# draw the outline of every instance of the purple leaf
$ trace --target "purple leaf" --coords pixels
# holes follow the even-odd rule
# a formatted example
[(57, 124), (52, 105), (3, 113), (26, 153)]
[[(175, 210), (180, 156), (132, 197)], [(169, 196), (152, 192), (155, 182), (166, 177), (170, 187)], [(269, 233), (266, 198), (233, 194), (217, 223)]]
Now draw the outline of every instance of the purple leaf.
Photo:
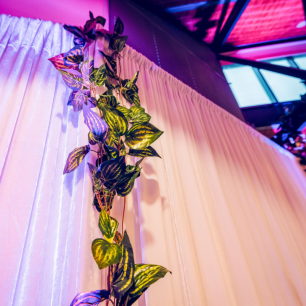
[(90, 85), (90, 77), (94, 64), (94, 62), (92, 58), (91, 59), (90, 61), (86, 61), (82, 63), (81, 68), (82, 76), (87, 87), (91, 86)]
[(90, 150), (90, 146), (88, 145), (74, 149), (70, 154), (69, 153), (66, 163), (63, 173), (64, 174), (69, 173), (76, 169), (80, 164), (86, 155)]
[(87, 103), (89, 99), (89, 107), (95, 107), (92, 102), (90, 98), (88, 98), (90, 94), (90, 91), (86, 90), (81, 90), (77, 91), (72, 91), (69, 97), (69, 99), (67, 105), (72, 105), (75, 113), (76, 112), (79, 111), (83, 109), (83, 105), (87, 100)]
[(77, 37), (81, 38), (85, 38), (85, 36), (80, 28), (75, 26), (64, 25), (64, 29), (69, 32), (73, 34)]
[(87, 100), (87, 105), (91, 108), (93, 108), (97, 106), (97, 102), (95, 98), (93, 97), (89, 97)]
[(84, 122), (95, 137), (96, 136), (101, 142), (103, 138), (104, 142), (105, 141), (107, 137), (109, 127), (105, 121), (98, 116), (95, 112), (91, 111), (89, 107), (85, 104), (84, 103), (83, 108)]
[(78, 45), (76, 46), (64, 54), (64, 58), (63, 60), (65, 65), (69, 67), (72, 66), (79, 65), (84, 59), (84, 52), (82, 47)]
[(97, 305), (106, 299), (110, 298), (109, 297), (109, 291), (103, 290), (95, 290), (97, 291), (87, 292), (77, 294), (70, 305), (70, 306), (89, 305)]
[(90, 163), (87, 163), (90, 171), (91, 175), (94, 175), (96, 173), (97, 169), (98, 168)]
[(83, 80), (76, 77), (75, 77), (67, 72), (60, 70), (60, 72), (62, 75), (62, 77), (67, 86), (73, 90), (76, 91), (82, 90), (84, 87), (82, 81)]
[(68, 65), (70, 66), (65, 65), (64, 60), (64, 53), (63, 53), (51, 58), (49, 58), (49, 59), (57, 70), (64, 69), (78, 69), (79, 65), (78, 64)]
[(61, 70), (69, 73), (73, 75), (78, 78), (82, 78), (82, 74), (77, 70), (71, 69), (61, 69)]

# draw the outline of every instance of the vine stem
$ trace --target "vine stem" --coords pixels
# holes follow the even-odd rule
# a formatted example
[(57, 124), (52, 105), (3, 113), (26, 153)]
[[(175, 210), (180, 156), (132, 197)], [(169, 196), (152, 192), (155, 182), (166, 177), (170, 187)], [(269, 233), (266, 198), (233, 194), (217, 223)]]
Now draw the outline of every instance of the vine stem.
[(123, 210), (122, 223), (122, 237), (123, 235), (123, 226), (125, 211), (126, 201), (126, 197), (124, 197), (124, 206)]

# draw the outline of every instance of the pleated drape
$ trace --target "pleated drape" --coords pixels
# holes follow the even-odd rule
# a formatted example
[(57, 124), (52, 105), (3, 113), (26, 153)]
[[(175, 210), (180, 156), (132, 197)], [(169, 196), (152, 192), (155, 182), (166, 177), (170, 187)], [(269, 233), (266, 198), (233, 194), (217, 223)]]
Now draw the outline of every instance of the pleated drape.
[(71, 175), (63, 176), (63, 168), (68, 154), (76, 147), (87, 144), (87, 131), (84, 125), (82, 116), (66, 106), (70, 92), (48, 59), (73, 47), (73, 36), (65, 31), (60, 24), (38, 20), (0, 15), (0, 167), (1, 171), (0, 192), (0, 289), (2, 305), (70, 305), (72, 299), (78, 291), (101, 288), (101, 274), (91, 256), (91, 241), (99, 235), (93, 210), (91, 205), (92, 195), (90, 176), (86, 176), (85, 162)]
[[(159, 68), (143, 56), (127, 46), (118, 66), (121, 77), (130, 78), (139, 70), (138, 87), (142, 105), (152, 117), (151, 122), (165, 133), (152, 145), (163, 158), (147, 158), (143, 163), (142, 175), (137, 179), (135, 189), (127, 198), (124, 227), (128, 232), (134, 247), (135, 262), (163, 265), (172, 272), (151, 287), (135, 305), (145, 306), (252, 305), (306, 305), (306, 244), (305, 177), (293, 156)], [(74, 148), (87, 144), (87, 128), (83, 121), (83, 115), (66, 106), (69, 92), (58, 73), (47, 59), (71, 48), (73, 37), (58, 24), (23, 18), (17, 18), (1, 15), (0, 20), (0, 211), (0, 291), (3, 305), (69, 305), (76, 292), (100, 289), (105, 279), (91, 256), (91, 241), (101, 236), (97, 225), (98, 215), (92, 205), (91, 179), (86, 166), (87, 161), (94, 163), (94, 156), (89, 154), (77, 170), (63, 177), (62, 173), (67, 156)], [(121, 223), (123, 202), (116, 199), (112, 213)]]
[(162, 155), (162, 159), (145, 159), (143, 172), (137, 183), (142, 261), (163, 265), (173, 272), (146, 292), (146, 305), (252, 305), (306, 305), (306, 251), (304, 246), (306, 241), (306, 207), (305, 202), (306, 190), (305, 177), (293, 156), (239, 120), (194, 91), (161, 69), (131, 48), (126, 47), (123, 52), (121, 75), (125, 78), (131, 78), (136, 71), (140, 71), (138, 82), (141, 103), (152, 116), (152, 123), (163, 130), (164, 134), (153, 146)]

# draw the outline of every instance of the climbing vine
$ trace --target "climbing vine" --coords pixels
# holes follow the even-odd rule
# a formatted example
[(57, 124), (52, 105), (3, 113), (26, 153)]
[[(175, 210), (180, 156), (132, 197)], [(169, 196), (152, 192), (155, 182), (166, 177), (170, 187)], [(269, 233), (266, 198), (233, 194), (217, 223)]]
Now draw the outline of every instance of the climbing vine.
[[(137, 80), (139, 72), (137, 71), (132, 79), (122, 79), (117, 73), (117, 61), (121, 56), (121, 52), (125, 46), (127, 36), (123, 36), (124, 26), (120, 18), (117, 19), (113, 34), (104, 29), (105, 19), (99, 15), (96, 19), (90, 11), (90, 18), (83, 27), (79, 27), (64, 25), (65, 29), (74, 35), (74, 47), (66, 53), (61, 54), (49, 59), (62, 76), (65, 83), (72, 90), (68, 102), (75, 112), (83, 111), (84, 121), (89, 130), (88, 137), (88, 143), (73, 150), (68, 156), (63, 173), (67, 174), (75, 170), (89, 152), (96, 155), (96, 161), (95, 165), (88, 163), (88, 167), (92, 177), (94, 200), (93, 204), (100, 214), (98, 225), (104, 238), (97, 238), (92, 243), (92, 254), (99, 268), (108, 270), (107, 288), (91, 292), (79, 293), (72, 301), (71, 306), (82, 305), (97, 305), (103, 301), (118, 306), (130, 306), (141, 296), (148, 287), (167, 274), (168, 270), (162, 266), (146, 264), (135, 264), (133, 250), (127, 232), (118, 231), (119, 222), (111, 216), (111, 211), (115, 197), (123, 197), (125, 207), (125, 197), (132, 191), (135, 181), (141, 174), (141, 164), (146, 157), (160, 157), (151, 145), (164, 133), (150, 123), (151, 116), (141, 107), (138, 93)], [(97, 50), (94, 43), (100, 40), (109, 44), (107, 50)], [(103, 63), (100, 67), (96, 67), (94, 60), (94, 52), (100, 52)], [(133, 165), (127, 165), (126, 155), (137, 157), (138, 161)]]

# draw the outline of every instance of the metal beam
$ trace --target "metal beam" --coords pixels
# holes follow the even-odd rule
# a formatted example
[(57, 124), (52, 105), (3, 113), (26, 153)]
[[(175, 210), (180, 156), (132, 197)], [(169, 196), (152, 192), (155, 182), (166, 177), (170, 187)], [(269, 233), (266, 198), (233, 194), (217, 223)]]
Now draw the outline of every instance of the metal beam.
[(283, 74), (294, 77), (304, 80), (306, 79), (306, 70), (295, 68), (276, 65), (264, 62), (261, 62), (245, 59), (233, 57), (222, 55), (218, 55), (219, 60), (222, 60), (234, 63), (243, 64), (241, 65), (246, 65), (260, 69), (271, 71), (278, 73)]
[(230, 14), (225, 24), (220, 33), (217, 37), (215, 45), (215, 47), (218, 51), (221, 48), (226, 41), (232, 30), (236, 24), (240, 17), (243, 12), (247, 6), (249, 4), (250, 0), (238, 0), (235, 5)]
[(217, 27), (212, 44), (214, 46), (216, 44), (217, 40), (217, 38), (219, 34), (221, 28), (229, 6), (230, 0), (225, 0), (222, 6), (222, 11), (220, 17), (218, 21)]
[(252, 44), (239, 46), (225, 46), (221, 49), (219, 53), (229, 52), (234, 51), (245, 49), (247, 49), (259, 47), (273, 45), (281, 44), (285, 43), (301, 41), (306, 40), (306, 36), (302, 36), (298, 37), (295, 37), (291, 38), (265, 42)]
[(306, 21), (306, 0), (302, 0), (303, 1), (304, 15)]

